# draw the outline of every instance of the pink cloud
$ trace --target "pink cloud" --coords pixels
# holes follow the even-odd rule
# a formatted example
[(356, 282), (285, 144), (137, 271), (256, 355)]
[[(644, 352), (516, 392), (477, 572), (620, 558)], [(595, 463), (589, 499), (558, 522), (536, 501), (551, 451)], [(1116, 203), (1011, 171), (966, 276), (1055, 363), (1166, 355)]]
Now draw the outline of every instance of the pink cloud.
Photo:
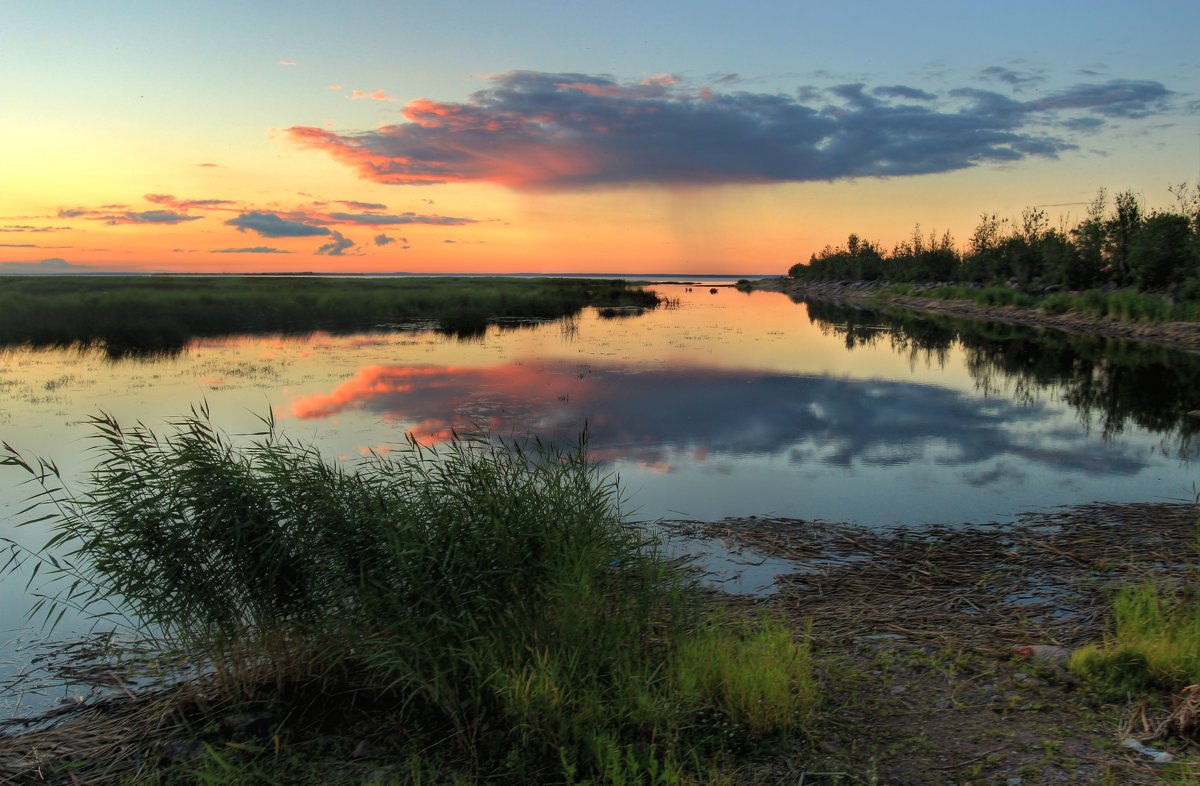
[(382, 102), (394, 102), (398, 100), (390, 96), (383, 89), (377, 89), (370, 92), (366, 92), (354, 89), (349, 97), (353, 100), (359, 100), (364, 99)]

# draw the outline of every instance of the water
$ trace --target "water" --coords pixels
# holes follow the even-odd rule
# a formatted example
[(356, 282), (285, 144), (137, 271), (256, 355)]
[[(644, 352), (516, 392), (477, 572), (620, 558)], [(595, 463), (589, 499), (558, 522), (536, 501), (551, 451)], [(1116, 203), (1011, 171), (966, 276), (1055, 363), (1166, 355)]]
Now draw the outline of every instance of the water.
[[(1192, 435), (1200, 424), (1183, 415), (1198, 405), (1190, 391), (1200, 390), (1200, 364), (1193, 356), (1094, 340), (1055, 338), (997, 326), (965, 329), (913, 320), (892, 324), (877, 315), (792, 302), (780, 294), (656, 284), (679, 308), (608, 320), (589, 310), (572, 322), (490, 331), (480, 340), (464, 341), (419, 331), (297, 338), (249, 336), (195, 342), (182, 356), (112, 362), (98, 352), (6, 350), (0, 358), (0, 438), (25, 454), (53, 458), (69, 479), (81, 478), (88, 464), (89, 417), (99, 412), (157, 427), (203, 402), (229, 433), (254, 433), (271, 414), (284, 434), (319, 445), (330, 458), (350, 461), (372, 450), (391, 451), (411, 433), (425, 443), (444, 439), (452, 429), (487, 428), (493, 435), (572, 443), (586, 426), (592, 456), (621, 481), (625, 515), (642, 520), (689, 518), (707, 520), (754, 514), (856, 522), (868, 526), (1008, 520), (1024, 511), (1100, 500), (1139, 501), (1191, 499), (1196, 473)], [(0, 534), (35, 547), (46, 539), (45, 528), (14, 529), (14, 515), (31, 489), (17, 470), (0, 468)], [(22, 580), (1, 581), (0, 630), (20, 629), (29, 600)]]

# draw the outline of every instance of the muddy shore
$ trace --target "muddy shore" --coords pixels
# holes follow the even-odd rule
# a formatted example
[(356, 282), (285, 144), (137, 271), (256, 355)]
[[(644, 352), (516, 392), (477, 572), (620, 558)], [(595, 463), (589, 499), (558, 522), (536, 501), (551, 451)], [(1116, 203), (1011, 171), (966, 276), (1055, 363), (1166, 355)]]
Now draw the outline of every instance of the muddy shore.
[(1103, 640), (1110, 626), (1110, 598), (1116, 587), (1152, 576), (1170, 586), (1186, 585), (1193, 574), (1197, 514), (1194, 504), (1096, 504), (1026, 515), (1014, 523), (962, 527), (936, 526), (876, 531), (850, 525), (761, 517), (733, 518), (711, 523), (675, 522), (675, 530), (685, 536), (719, 541), (751, 565), (765, 557), (790, 565), (771, 594), (723, 596), (723, 601), (754, 615), (766, 612), (787, 618), (798, 635), (810, 634), (823, 665), (829, 713), (805, 754), (763, 763), (763, 770), (744, 772), (745, 782), (771, 782), (854, 783), (910, 784), (1193, 783), (1166, 779), (1195, 764), (1197, 753), (1177, 740), (1162, 740), (1177, 761), (1161, 766), (1119, 744), (1128, 737), (1150, 739), (1168, 710), (1169, 696), (1144, 696), (1109, 703), (1092, 694), (1064, 666), (1071, 649)]
[(1200, 324), (1183, 322), (1139, 323), (1125, 322), (1111, 318), (1078, 312), (1052, 314), (1033, 307), (986, 305), (967, 300), (949, 300), (885, 293), (886, 284), (870, 282), (813, 282), (782, 277), (775, 279), (763, 279), (750, 282), (749, 289), (782, 292), (798, 301), (809, 299), (874, 308), (891, 307), (959, 318), (995, 321), (1018, 325), (1151, 343), (1200, 355)]

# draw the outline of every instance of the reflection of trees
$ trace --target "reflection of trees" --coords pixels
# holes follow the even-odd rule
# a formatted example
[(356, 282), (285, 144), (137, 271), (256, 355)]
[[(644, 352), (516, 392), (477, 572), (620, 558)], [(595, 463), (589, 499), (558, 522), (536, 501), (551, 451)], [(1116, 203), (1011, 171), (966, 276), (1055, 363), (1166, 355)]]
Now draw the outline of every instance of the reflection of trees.
[(1199, 452), (1192, 441), (1200, 422), (1185, 414), (1196, 407), (1196, 391), (1200, 391), (1200, 358), (1160, 347), (1053, 331), (1045, 332), (1013, 325), (898, 312), (882, 312), (809, 301), (808, 315), (825, 333), (842, 336), (848, 350), (887, 341), (895, 351), (941, 363), (955, 342), (964, 347), (967, 369), (981, 391), (991, 395), (1007, 387), (1017, 401), (1032, 402), (1049, 397), (1060, 399), (1076, 410), (1086, 428), (1099, 428), (1105, 439), (1113, 438), (1131, 425), (1169, 437), (1179, 455), (1188, 458)]

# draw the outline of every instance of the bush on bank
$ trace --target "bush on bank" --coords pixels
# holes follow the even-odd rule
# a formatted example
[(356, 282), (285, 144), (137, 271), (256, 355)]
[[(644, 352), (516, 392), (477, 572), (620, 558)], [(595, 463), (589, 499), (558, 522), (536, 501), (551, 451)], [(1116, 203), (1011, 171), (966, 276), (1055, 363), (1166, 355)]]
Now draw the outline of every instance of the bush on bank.
[(466, 776), (520, 782), (607, 779), (616, 767), (635, 783), (649, 772), (699, 775), (727, 753), (801, 733), (816, 701), (808, 648), (770, 620), (738, 625), (703, 612), (688, 572), (662, 555), (657, 542), (619, 518), (619, 489), (588, 462), (584, 446), (568, 451), (461, 437), (434, 449), (412, 441), (387, 454), (375, 453), (351, 468), (326, 461), (315, 448), (281, 437), (269, 421), (261, 434), (235, 439), (220, 432), (203, 409), (178, 420), (167, 433), (94, 417), (96, 465), (84, 494), (69, 495), (52, 463), (26, 459), (7, 446), (2, 464), (22, 468), (42, 484), (35, 511), (51, 517), (53, 535), (43, 552), (14, 551), (9, 570), (31, 559), (57, 580), (58, 591), (40, 600), (40, 614), (78, 605), (100, 617), (117, 612), (163, 652), (186, 653), (197, 676), (235, 704), (271, 707), (281, 718), (369, 711), (376, 722), (394, 729), (403, 755), (449, 763)]

